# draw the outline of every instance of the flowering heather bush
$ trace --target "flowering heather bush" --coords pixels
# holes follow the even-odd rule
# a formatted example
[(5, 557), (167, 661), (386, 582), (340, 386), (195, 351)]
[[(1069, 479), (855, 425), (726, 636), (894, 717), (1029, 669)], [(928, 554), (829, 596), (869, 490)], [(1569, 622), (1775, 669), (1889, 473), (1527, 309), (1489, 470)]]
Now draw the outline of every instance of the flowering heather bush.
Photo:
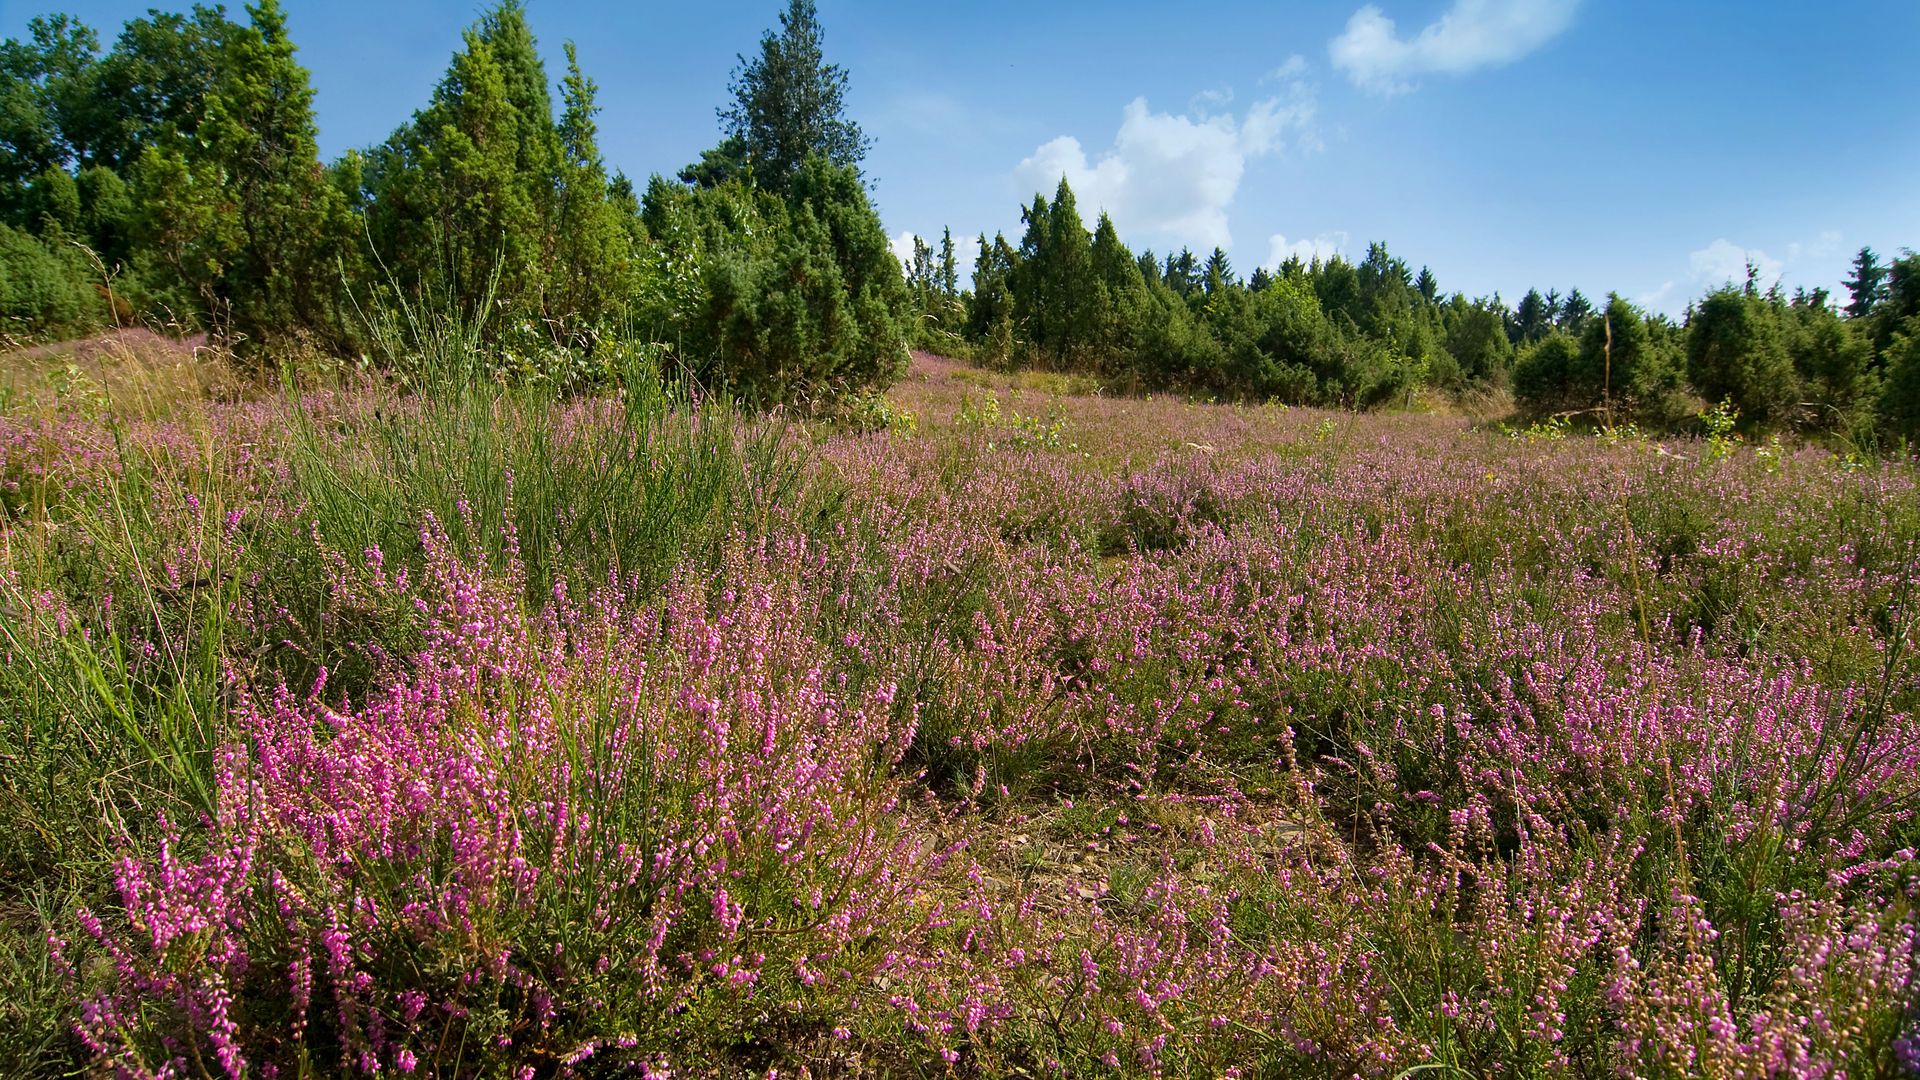
[[(1003, 383), (1003, 416), (1055, 416), (1058, 437), (1022, 439), (979, 411), (983, 375), (924, 358), (893, 396), (916, 430), (736, 430), (710, 411), (701, 437), (609, 402), (518, 405), (475, 450), (402, 451), (413, 404), (353, 397), (240, 407), (115, 432), (81, 420), (5, 420), (0, 476), (11, 477), (0, 620), (10, 659), (0, 692), (24, 722), (0, 733), (0, 780), (30, 826), (1, 848), (9, 897), (53, 874), (64, 903), (30, 919), (0, 911), (23, 956), (57, 938), (58, 978), (0, 968), (16, 1010), (18, 1072), (87, 1066), (131, 1076), (792, 1074), (1057, 1075), (1893, 1076), (1920, 1066), (1920, 684), (1911, 650), (1920, 578), (1920, 493), (1909, 461), (1859, 468), (1812, 448), (1726, 455), (1630, 438), (1511, 441), (1434, 417), (1368, 417), (1087, 397), (1041, 400)], [(700, 527), (657, 531), (658, 485), (691, 475)], [(85, 746), (116, 748), (95, 771), (56, 768)], [(419, 505), (369, 495), (379, 477), (400, 477)], [(777, 495), (747, 498), (756, 476), (780, 479)], [(465, 406), (429, 423), (449, 441)]]
[[(88, 913), (81, 922), (113, 960), (112, 985), (81, 1006), (80, 1035), (90, 1049), (128, 1074), (348, 1072), (546, 1074), (608, 1057), (640, 1067), (829, 1031), (838, 1010), (851, 1010), (887, 940), (912, 938), (921, 879), (939, 861), (926, 840), (900, 827), (887, 686), (850, 692), (796, 625), (800, 600), (764, 570), (718, 597), (678, 584), (655, 606), (635, 606), (612, 588), (577, 606), (562, 591), (539, 616), (522, 609), (518, 567), (463, 566), (442, 531), (428, 527), (424, 578), (412, 599), (427, 639), (406, 677), (345, 712), (283, 690), (237, 707), (239, 742), (222, 755), (218, 814), (204, 838), (169, 837), (155, 860), (124, 859), (114, 873), (130, 932), (113, 933)], [(407, 588), (376, 572), (376, 587)]]

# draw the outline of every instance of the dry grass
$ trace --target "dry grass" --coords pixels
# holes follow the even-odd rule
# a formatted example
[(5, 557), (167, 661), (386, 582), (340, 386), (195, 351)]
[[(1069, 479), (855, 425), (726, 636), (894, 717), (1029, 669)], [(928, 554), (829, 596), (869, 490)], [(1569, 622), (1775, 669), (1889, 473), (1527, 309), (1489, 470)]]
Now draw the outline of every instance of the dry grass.
[(196, 406), (210, 400), (229, 400), (245, 396), (251, 388), (220, 351), (208, 345), (204, 335), (182, 338), (169, 337), (144, 328), (111, 330), (89, 338), (0, 352), (0, 413), (111, 415), (128, 419), (155, 419), (173, 416), (186, 406)]

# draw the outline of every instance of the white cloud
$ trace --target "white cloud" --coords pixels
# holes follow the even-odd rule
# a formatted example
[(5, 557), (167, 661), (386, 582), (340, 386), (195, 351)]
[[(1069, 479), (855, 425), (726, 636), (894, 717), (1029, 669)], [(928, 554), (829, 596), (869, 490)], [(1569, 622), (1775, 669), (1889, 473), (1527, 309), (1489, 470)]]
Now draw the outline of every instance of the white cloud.
[(1750, 262), (1758, 270), (1760, 283), (1764, 286), (1778, 280), (1785, 266), (1784, 261), (1771, 257), (1763, 250), (1743, 248), (1720, 237), (1704, 248), (1691, 252), (1689, 256), (1691, 275), (1695, 281), (1716, 287), (1729, 282), (1744, 283), (1747, 278), (1747, 267)]
[[(956, 274), (960, 288), (964, 290), (970, 286), (974, 266), (979, 254), (980, 244), (978, 235), (966, 235), (956, 232), (954, 238)], [(903, 274), (910, 270), (915, 238), (918, 234), (911, 231), (903, 231), (890, 239), (890, 247), (902, 266)], [(923, 239), (932, 248), (935, 259), (939, 258), (941, 238), (937, 236), (928, 236)]]
[(1345, 72), (1356, 85), (1377, 93), (1390, 94), (1411, 90), (1417, 77), (1429, 74), (1460, 75), (1480, 68), (1507, 65), (1544, 45), (1570, 26), (1580, 0), (1456, 0), (1446, 12), (1412, 38), (1401, 38), (1393, 20), (1371, 3), (1354, 12), (1343, 32), (1328, 45), (1333, 66)]
[(1841, 252), (1843, 240), (1842, 234), (1835, 230), (1823, 230), (1811, 243), (1793, 242), (1788, 245), (1786, 260), (1790, 265), (1804, 257), (1819, 259), (1829, 258)]
[(916, 234), (910, 231), (904, 231), (890, 239), (890, 248), (902, 267), (904, 272), (911, 267), (912, 258)]
[(1262, 265), (1270, 271), (1275, 270), (1290, 257), (1297, 256), (1304, 262), (1311, 262), (1316, 259), (1324, 260), (1343, 253), (1349, 241), (1349, 235), (1344, 229), (1321, 233), (1309, 239), (1291, 240), (1281, 234), (1274, 234), (1269, 239), (1269, 253)]
[(1662, 283), (1659, 287), (1634, 297), (1633, 302), (1636, 306), (1646, 311), (1674, 314), (1673, 305), (1677, 297), (1678, 281), (1670, 279)]
[[(1322, 148), (1315, 130), (1316, 87), (1296, 78), (1283, 94), (1255, 101), (1240, 120), (1230, 113), (1185, 116), (1151, 111), (1144, 97), (1127, 104), (1112, 147), (1093, 158), (1077, 138), (1064, 135), (1040, 146), (1014, 170), (1023, 187), (1049, 195), (1063, 175), (1074, 190), (1082, 216), (1091, 224), (1101, 210), (1109, 212), (1124, 235), (1154, 234), (1152, 238), (1202, 249), (1232, 245), (1227, 211), (1237, 193), (1248, 160), (1292, 147), (1305, 152)], [(1214, 91), (1195, 100), (1225, 104), (1231, 98)]]
[(1293, 80), (1305, 77), (1310, 72), (1310, 64), (1304, 56), (1296, 53), (1288, 56), (1280, 66), (1262, 78), (1261, 82)]
[(1231, 87), (1222, 87), (1200, 91), (1189, 100), (1189, 111), (1201, 116), (1212, 115), (1215, 111), (1224, 109), (1234, 101), (1234, 93)]

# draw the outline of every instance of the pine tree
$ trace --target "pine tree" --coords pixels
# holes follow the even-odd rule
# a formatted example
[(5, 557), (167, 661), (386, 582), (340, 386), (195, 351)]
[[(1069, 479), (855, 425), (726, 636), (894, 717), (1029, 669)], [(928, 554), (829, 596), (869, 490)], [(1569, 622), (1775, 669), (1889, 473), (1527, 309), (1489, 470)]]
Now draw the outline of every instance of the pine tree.
[(936, 276), (938, 291), (942, 299), (949, 303), (957, 300), (959, 295), (958, 286), (956, 251), (950, 227), (943, 227), (943, 235), (936, 270)]
[(1437, 279), (1428, 266), (1423, 265), (1414, 283), (1415, 289), (1424, 301), (1429, 304), (1437, 303), (1438, 289)]
[(1222, 248), (1216, 246), (1207, 259), (1202, 272), (1202, 287), (1207, 296), (1213, 297), (1223, 292), (1235, 284), (1234, 274), (1230, 261)]
[[(817, 155), (834, 164), (857, 168), (869, 149), (869, 141), (856, 123), (844, 116), (848, 79), (843, 68), (825, 62), (822, 29), (813, 0), (792, 0), (780, 18), (781, 33), (767, 31), (762, 37), (759, 55), (749, 62), (743, 55), (730, 86), (735, 101), (720, 111), (723, 129), (758, 183), (783, 192), (806, 158)], [(720, 166), (733, 156), (727, 153), (712, 163)]]
[(1171, 254), (1167, 257), (1161, 277), (1165, 284), (1175, 293), (1184, 298), (1191, 296), (1200, 287), (1199, 264), (1198, 259), (1190, 249), (1183, 248), (1177, 255)]
[(1558, 326), (1565, 332), (1577, 336), (1583, 333), (1588, 321), (1593, 313), (1592, 305), (1581, 293), (1578, 288), (1572, 288), (1558, 304), (1557, 315)]
[(606, 325), (618, 313), (630, 288), (631, 239), (625, 221), (638, 219), (630, 183), (625, 188), (629, 208), (625, 214), (613, 202), (603, 160), (597, 145), (597, 87), (580, 70), (574, 43), (564, 45), (568, 71), (563, 83), (563, 111), (557, 132), (562, 152), (548, 302), (549, 315), (565, 340), (578, 340), (588, 331)]
[(1861, 247), (1852, 264), (1852, 275), (1842, 283), (1849, 291), (1850, 301), (1844, 311), (1850, 318), (1861, 319), (1869, 317), (1884, 296), (1887, 270), (1871, 247)]
[(1546, 298), (1536, 289), (1529, 289), (1514, 311), (1512, 329), (1510, 336), (1516, 345), (1535, 343), (1553, 331), (1553, 316)]

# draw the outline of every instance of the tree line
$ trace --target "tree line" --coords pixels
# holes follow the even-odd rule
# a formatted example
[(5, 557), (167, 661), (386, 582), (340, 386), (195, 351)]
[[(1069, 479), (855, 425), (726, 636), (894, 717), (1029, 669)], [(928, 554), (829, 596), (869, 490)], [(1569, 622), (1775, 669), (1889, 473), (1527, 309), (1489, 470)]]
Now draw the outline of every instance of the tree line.
[(668, 366), (757, 403), (825, 400), (885, 383), (903, 370), (908, 342), (1001, 364), (1081, 369), (1132, 387), (1357, 408), (1411, 403), (1419, 393), (1511, 393), (1519, 412), (1674, 426), (1723, 401), (1748, 424), (1837, 431), (1858, 439), (1920, 437), (1920, 257), (1859, 252), (1844, 305), (1820, 290), (1786, 295), (1750, 279), (1708, 293), (1677, 321), (1611, 297), (1531, 290), (1516, 304), (1443, 291), (1434, 275), (1371, 243), (1363, 259), (1297, 257), (1241, 277), (1223, 251), (1133, 252), (1104, 213), (1089, 230), (1066, 181), (1022, 208), (1019, 243), (980, 234), (970, 287), (962, 288), (953, 235), (916, 243), (904, 269), (892, 255), (859, 170), (870, 141), (845, 112), (847, 72), (827, 61), (812, 0), (793, 0), (734, 73), (717, 144), (670, 178), (655, 173), (642, 187), (606, 165), (598, 147), (599, 101), (569, 42), (561, 79), (551, 80), (519, 0), (503, 0), (469, 27), (430, 99), (383, 143), (320, 161), (311, 87), (277, 0), (260, 0), (238, 21), (217, 5), (132, 19), (110, 46), (71, 15), (34, 18), (26, 38), (0, 42), (0, 334), (15, 340), (56, 337), (132, 320), (204, 333), (254, 364), (372, 355), (400, 370), (425, 363), (436, 333), (479, 344), (496, 374), (574, 384), (603, 379), (637, 359)]
[(811, 0), (794, 0), (735, 72), (719, 145), (674, 181), (656, 175), (642, 188), (605, 164), (598, 146), (597, 90), (567, 43), (563, 77), (551, 81), (519, 0), (503, 0), (468, 29), (428, 102), (382, 144), (320, 161), (309, 73), (300, 65), (278, 0), (260, 0), (237, 21), (216, 5), (130, 20), (110, 47), (75, 17), (35, 17), (26, 38), (0, 44), (0, 329), (15, 339), (59, 336), (135, 319), (205, 333), (252, 361), (355, 356), (458, 326), (506, 374), (569, 382), (600, 377), (641, 354), (756, 401), (826, 398), (894, 378), (906, 360), (907, 289), (858, 169), (869, 143), (843, 112), (847, 73), (824, 60), (822, 28)]
[(1065, 178), (1050, 198), (1038, 193), (1023, 209), (1020, 241), (981, 234), (970, 289), (960, 289), (950, 231), (937, 249), (917, 238), (907, 267), (915, 340), (924, 347), (961, 351), (990, 364), (1083, 370), (1125, 386), (1297, 404), (1362, 408), (1410, 402), (1422, 389), (1457, 394), (1509, 391), (1521, 415), (1676, 428), (1723, 402), (1748, 426), (1840, 432), (1851, 439), (1920, 438), (1920, 257), (1908, 251), (1886, 264), (1869, 248), (1858, 253), (1844, 306), (1824, 291), (1762, 289), (1756, 271), (1693, 302), (1680, 320), (1640, 309), (1616, 293), (1597, 305), (1579, 291), (1530, 290), (1517, 304), (1444, 292), (1431, 268), (1414, 268), (1376, 241), (1361, 260), (1296, 257), (1241, 277), (1218, 247), (1203, 258), (1186, 249), (1165, 256), (1129, 250), (1104, 212), (1089, 231)]

